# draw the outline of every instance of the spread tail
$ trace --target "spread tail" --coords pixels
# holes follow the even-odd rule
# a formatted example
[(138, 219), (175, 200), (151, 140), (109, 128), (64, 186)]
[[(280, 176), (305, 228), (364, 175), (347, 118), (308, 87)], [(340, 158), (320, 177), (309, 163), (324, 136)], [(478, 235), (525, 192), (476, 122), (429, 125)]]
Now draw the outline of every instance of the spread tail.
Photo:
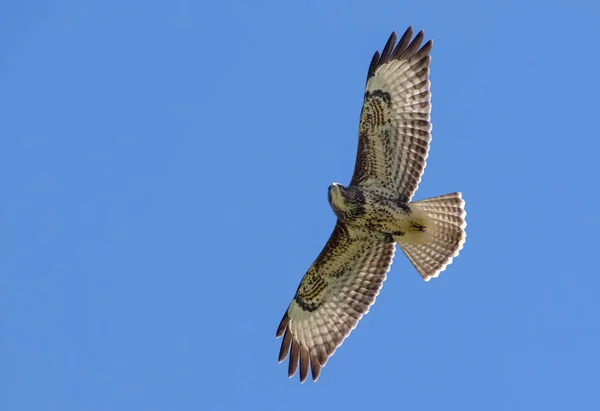
[(459, 192), (410, 203), (410, 207), (416, 215), (426, 215), (425, 222), (426, 226), (421, 241), (415, 241), (415, 235), (398, 238), (398, 244), (408, 258), (426, 282), (438, 276), (459, 252), (462, 248), (466, 238), (465, 228), (466, 224), (465, 218), (466, 214), (464, 208), (465, 204)]

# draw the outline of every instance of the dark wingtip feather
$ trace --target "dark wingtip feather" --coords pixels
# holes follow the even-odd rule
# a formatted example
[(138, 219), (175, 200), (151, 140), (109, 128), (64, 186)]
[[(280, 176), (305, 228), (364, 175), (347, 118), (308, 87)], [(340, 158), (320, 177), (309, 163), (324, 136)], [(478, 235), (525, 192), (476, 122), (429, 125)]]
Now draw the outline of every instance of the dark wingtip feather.
[(300, 351), (300, 346), (298, 342), (294, 339), (293, 339), (291, 347), (291, 353), (289, 361), (288, 372), (288, 377), (290, 378), (296, 373), (298, 366)]
[(409, 45), (413, 35), (413, 30), (412, 26), (409, 26), (402, 36), (395, 49), (392, 55), (391, 59), (395, 59), (399, 58)]
[(408, 60), (413, 57), (413, 56), (419, 49), (424, 38), (424, 31), (422, 30), (417, 33), (417, 34), (412, 41), (408, 46), (404, 52), (399, 56), (398, 55), (398, 59), (403, 59)]
[(433, 42), (430, 38), (418, 51), (415, 55), (410, 58), (414, 61), (417, 61), (428, 55), (431, 51), (433, 46)]
[(276, 338), (277, 338), (281, 337), (286, 330), (289, 322), (288, 310), (287, 312), (287, 309), (278, 327), (276, 334)]
[(334, 346), (332, 342), (331, 344), (329, 340), (326, 341), (322, 343), (324, 344), (319, 344), (316, 348), (317, 352), (316, 359), (319, 363), (320, 366), (324, 366), (326, 363), (330, 354), (328, 354), (328, 350), (332, 353), (334, 348), (332, 347), (330, 350), (330, 346)]
[(379, 51), (376, 51), (373, 56), (369, 67), (368, 72), (367, 81), (372, 77), (373, 77), (377, 68), (379, 64), (380, 59), (380, 55)]
[(386, 62), (387, 62), (393, 50), (396, 43), (396, 33), (397, 32), (393, 31), (390, 36), (381, 54), (380, 61), (385, 63)]
[(300, 381), (301, 383), (305, 382), (306, 378), (307, 378), (308, 374), (310, 359), (309, 352), (307, 348), (301, 345), (300, 348)]
[(292, 334), (286, 329), (283, 340), (281, 346), (278, 359), (279, 363), (283, 362), (287, 357), (289, 353), (292, 343)]
[(315, 355), (311, 355), (311, 371), (313, 382), (316, 382), (319, 377), (321, 370), (321, 366), (318, 359)]

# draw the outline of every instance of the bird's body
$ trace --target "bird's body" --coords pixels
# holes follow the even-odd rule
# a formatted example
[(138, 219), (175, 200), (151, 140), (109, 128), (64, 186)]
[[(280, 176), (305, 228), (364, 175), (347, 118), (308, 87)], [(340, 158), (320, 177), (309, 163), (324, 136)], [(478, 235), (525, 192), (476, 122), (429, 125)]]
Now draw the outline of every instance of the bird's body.
[(430, 235), (429, 225), (433, 226), (427, 215), (419, 210), (410, 206), (404, 197), (388, 189), (381, 187), (364, 188), (357, 186), (344, 187), (335, 182), (329, 189), (329, 201), (333, 211), (343, 224), (357, 230), (363, 229), (381, 234), (382, 239), (408, 241), (419, 243), (425, 243)]
[(300, 381), (306, 380), (310, 367), (314, 381), (319, 377), (322, 368), (374, 302), (391, 266), (397, 244), (425, 281), (439, 275), (459, 252), (465, 240), (464, 202), (459, 192), (419, 201), (411, 201), (423, 174), (431, 137), (429, 75), (431, 40), (421, 46), (424, 36), (421, 30), (413, 40), (410, 26), (396, 45), (396, 33), (391, 36), (381, 54), (376, 52), (370, 64), (360, 121), (357, 157), (354, 173), (348, 187), (335, 183), (329, 187), (328, 199), (338, 221), (322, 251), (306, 273), (280, 323), (275, 336), (283, 338), (279, 358), (281, 362), (290, 355), (288, 375), (293, 376), (300, 366)]

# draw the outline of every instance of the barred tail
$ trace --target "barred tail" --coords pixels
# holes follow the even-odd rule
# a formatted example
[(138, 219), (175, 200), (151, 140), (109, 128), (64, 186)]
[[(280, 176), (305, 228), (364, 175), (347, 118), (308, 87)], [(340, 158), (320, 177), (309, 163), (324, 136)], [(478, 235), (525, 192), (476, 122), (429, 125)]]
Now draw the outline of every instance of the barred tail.
[(459, 192), (410, 203), (411, 209), (420, 211), (425, 213), (433, 223), (433, 230), (427, 231), (433, 231), (425, 243), (418, 244), (413, 242), (406, 242), (400, 241), (397, 243), (425, 281), (438, 276), (459, 252), (462, 248), (466, 238), (465, 228), (466, 224), (465, 218), (466, 213), (464, 208), (465, 204)]

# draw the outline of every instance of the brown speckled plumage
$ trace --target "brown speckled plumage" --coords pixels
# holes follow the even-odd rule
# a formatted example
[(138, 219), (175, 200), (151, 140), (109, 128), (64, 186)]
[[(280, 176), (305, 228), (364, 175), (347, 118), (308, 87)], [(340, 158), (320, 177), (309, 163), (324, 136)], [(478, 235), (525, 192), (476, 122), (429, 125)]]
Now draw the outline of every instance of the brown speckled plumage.
[(301, 281), (295, 296), (280, 323), (275, 336), (283, 338), (279, 356), (280, 363), (289, 356), (288, 376), (293, 376), (299, 370), (302, 383), (308, 377), (309, 368), (314, 381), (318, 379), (322, 368), (374, 302), (391, 267), (396, 241), (425, 280), (435, 277), (449, 264), (462, 246), (465, 238), (464, 204), (460, 192), (417, 202), (410, 202), (418, 186), (425, 167), (431, 138), (429, 76), (431, 40), (421, 47), (424, 37), (422, 30), (414, 37), (410, 26), (396, 45), (396, 34), (392, 33), (381, 54), (376, 52), (369, 67), (363, 106), (360, 118), (357, 156), (354, 173), (348, 188), (335, 183), (330, 187), (329, 202), (338, 218), (336, 225), (328, 241)]

